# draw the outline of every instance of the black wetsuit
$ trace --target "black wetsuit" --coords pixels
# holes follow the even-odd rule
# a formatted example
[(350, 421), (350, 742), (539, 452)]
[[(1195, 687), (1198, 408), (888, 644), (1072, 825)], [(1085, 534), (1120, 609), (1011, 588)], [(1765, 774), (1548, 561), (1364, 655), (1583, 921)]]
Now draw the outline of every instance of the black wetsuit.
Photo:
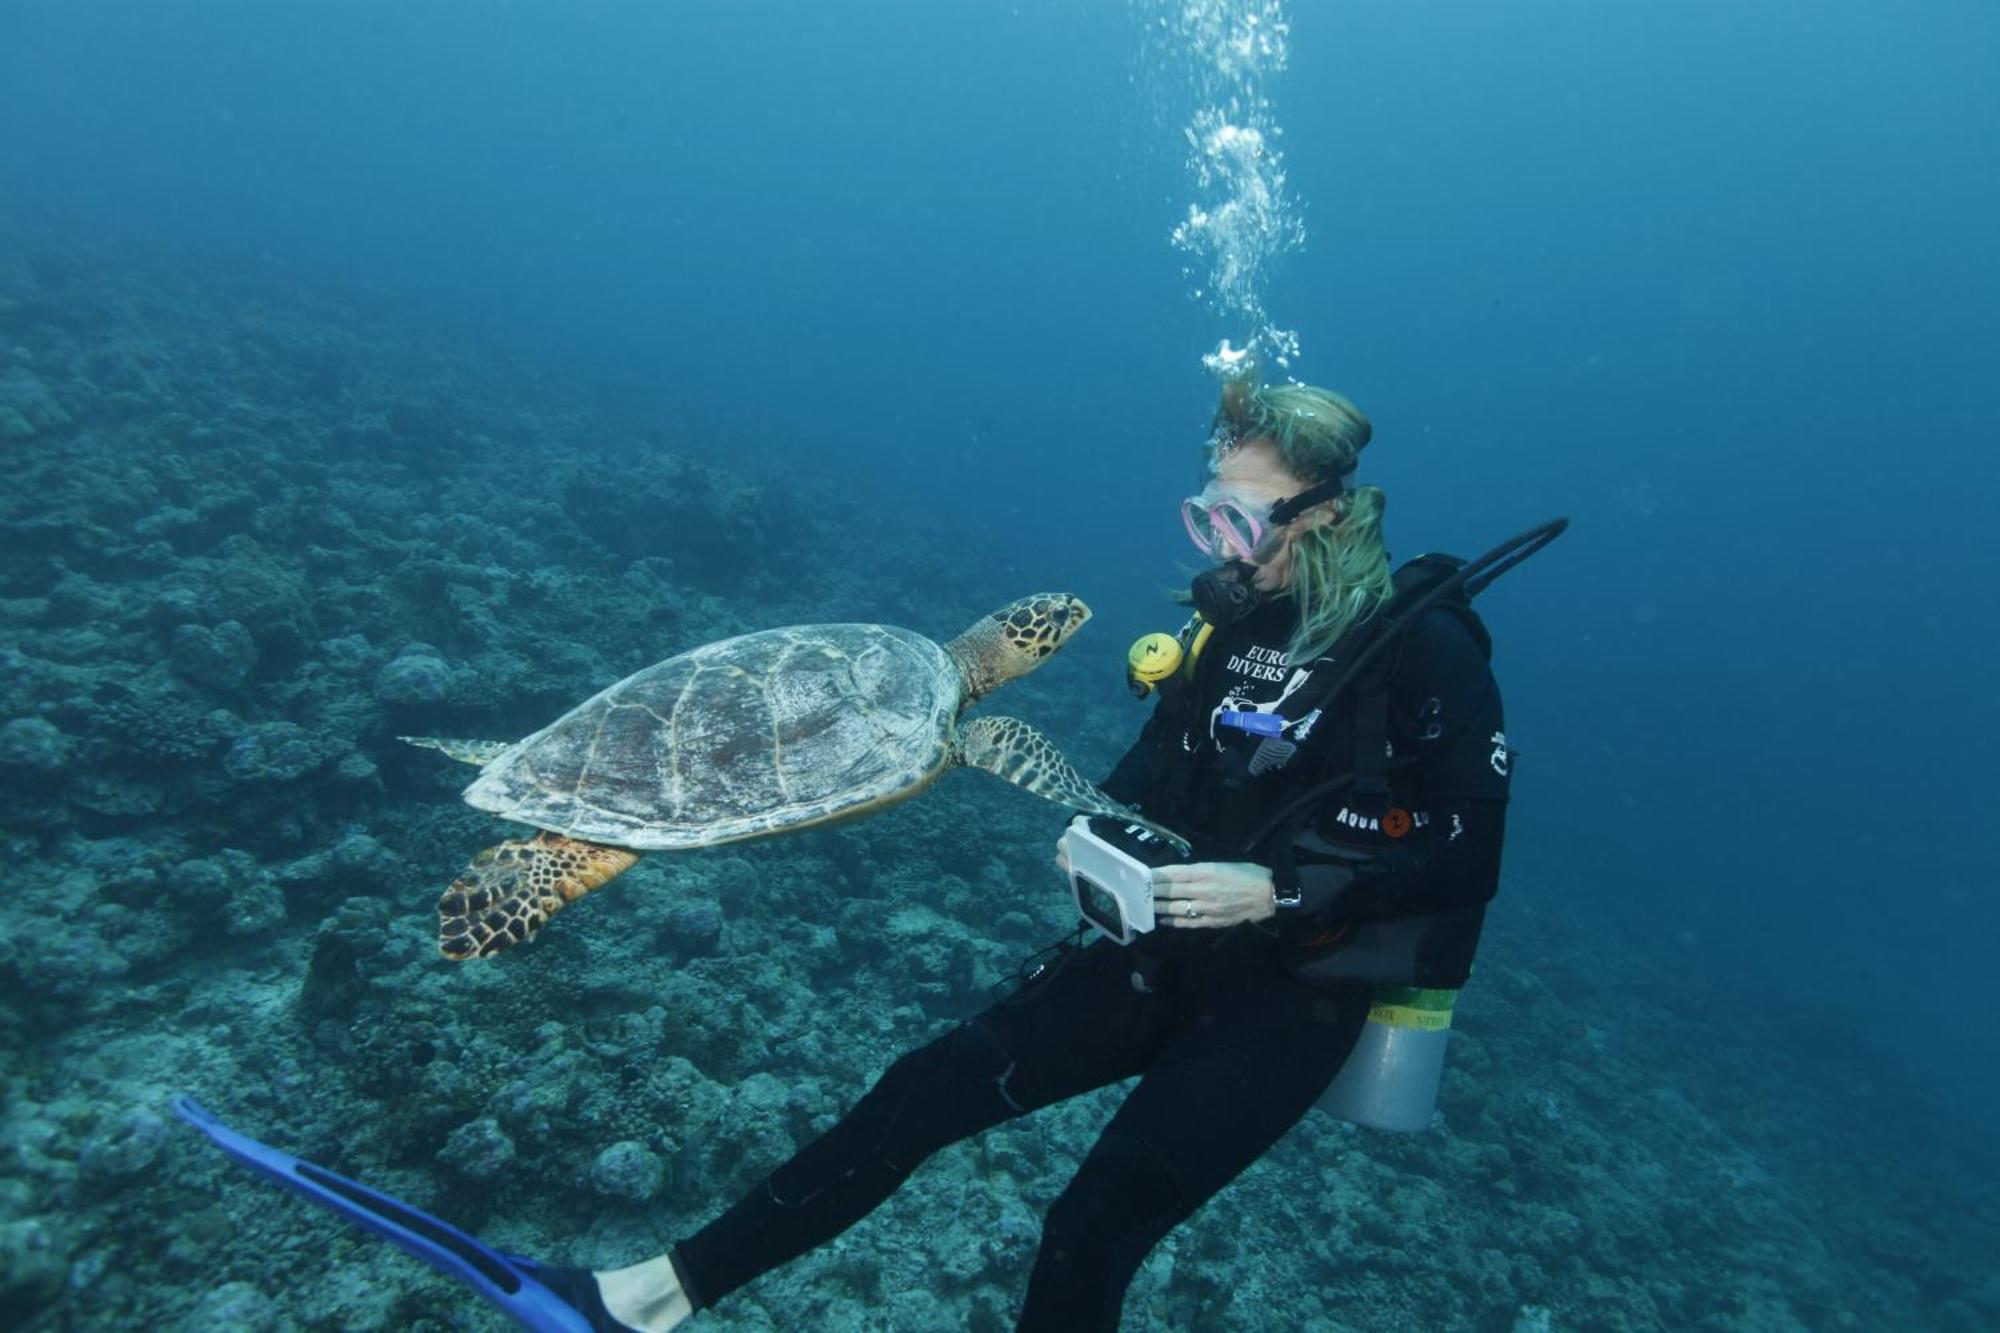
[[(1356, 926), (1417, 915), (1428, 919), (1409, 984), (1457, 985), (1470, 962), (1481, 910), (1496, 888), (1508, 763), (1495, 685), (1475, 630), (1453, 611), (1427, 613), (1406, 635), (1388, 682), (1391, 798), (1409, 825), (1347, 801), (1333, 799), (1287, 836), (1302, 901), (1269, 921), (1220, 930), (1159, 928), (1128, 949), (1106, 941), (1065, 950), (1006, 999), (896, 1062), (842, 1120), (707, 1227), (673, 1247), (674, 1264), (696, 1309), (705, 1307), (770, 1269), (829, 1240), (882, 1203), (932, 1152), (993, 1125), (1112, 1082), (1141, 1076), (1047, 1216), (1019, 1325), (1023, 1330), (1115, 1329), (1128, 1282), (1153, 1246), (1272, 1145), (1313, 1106), (1344, 1061), (1365, 1020), (1371, 990), (1327, 966)], [(1345, 704), (1326, 709), (1286, 766), (1245, 776), (1254, 736), (1214, 723), (1222, 707), (1284, 712), (1288, 700), (1309, 699), (1311, 679), (1338, 666), (1341, 649), (1298, 674), (1284, 659), (1294, 613), (1280, 600), (1211, 639), (1187, 688), (1165, 699), (1106, 788), (1191, 837), (1198, 859), (1239, 860), (1245, 821), (1344, 764), (1357, 736)], [(1359, 869), (1325, 854), (1339, 845), (1371, 853)]]

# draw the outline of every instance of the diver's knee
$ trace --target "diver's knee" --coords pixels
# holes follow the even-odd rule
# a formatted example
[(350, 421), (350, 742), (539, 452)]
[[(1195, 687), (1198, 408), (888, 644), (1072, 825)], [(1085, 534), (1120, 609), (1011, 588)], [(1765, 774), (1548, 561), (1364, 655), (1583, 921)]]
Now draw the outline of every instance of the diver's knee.
[(1050, 1208), (1044, 1223), (1044, 1247), (1058, 1261), (1120, 1243), (1143, 1245), (1142, 1253), (1182, 1219), (1187, 1211), (1183, 1191), (1169, 1163), (1142, 1140), (1120, 1131), (1109, 1129), (1085, 1159), (1075, 1176)]

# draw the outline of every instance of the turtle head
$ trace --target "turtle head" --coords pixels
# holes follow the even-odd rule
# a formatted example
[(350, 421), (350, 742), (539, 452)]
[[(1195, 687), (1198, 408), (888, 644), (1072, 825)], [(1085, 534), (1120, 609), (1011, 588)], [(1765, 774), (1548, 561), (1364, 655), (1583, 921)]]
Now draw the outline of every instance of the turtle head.
[(960, 667), (967, 704), (1009, 681), (1031, 672), (1065, 643), (1092, 615), (1082, 600), (1067, 593), (1044, 593), (1021, 598), (989, 614), (945, 647)]

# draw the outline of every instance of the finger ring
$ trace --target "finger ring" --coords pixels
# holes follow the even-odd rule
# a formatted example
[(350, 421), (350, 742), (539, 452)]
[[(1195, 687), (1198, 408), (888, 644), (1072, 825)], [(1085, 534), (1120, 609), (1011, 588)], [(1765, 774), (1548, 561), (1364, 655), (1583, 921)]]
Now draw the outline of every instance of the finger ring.
[(1184, 914), (1187, 918), (1194, 918), (1199, 915), (1199, 911), (1193, 903), (1189, 902), (1186, 906)]

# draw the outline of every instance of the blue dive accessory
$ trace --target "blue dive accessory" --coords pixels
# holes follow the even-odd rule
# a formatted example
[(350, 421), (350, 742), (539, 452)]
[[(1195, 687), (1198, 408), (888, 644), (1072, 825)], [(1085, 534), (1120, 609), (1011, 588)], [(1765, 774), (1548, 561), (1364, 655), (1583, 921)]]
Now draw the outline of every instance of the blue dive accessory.
[(1256, 736), (1267, 737), (1283, 736), (1286, 725), (1286, 719), (1275, 713), (1239, 710), (1224, 710), (1216, 717), (1219, 725), (1231, 727)]
[(526, 1328), (539, 1333), (592, 1333), (591, 1321), (538, 1279), (545, 1267), (527, 1258), (497, 1252), (467, 1233), (398, 1200), (231, 1130), (187, 1095), (174, 1097), (171, 1109), (241, 1164), (385, 1239), (464, 1284)]

